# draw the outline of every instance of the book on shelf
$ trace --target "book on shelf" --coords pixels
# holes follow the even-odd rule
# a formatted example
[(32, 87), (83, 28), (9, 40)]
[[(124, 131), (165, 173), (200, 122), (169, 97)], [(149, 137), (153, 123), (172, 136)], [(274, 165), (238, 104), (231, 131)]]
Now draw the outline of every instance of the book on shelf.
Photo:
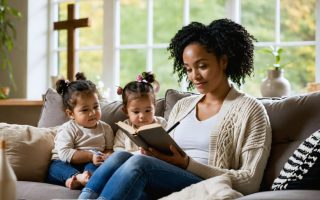
[(155, 149), (161, 152), (166, 154), (171, 155), (172, 153), (170, 149), (170, 145), (172, 145), (183, 155), (185, 154), (183, 150), (179, 147), (173, 139), (168, 133), (169, 132), (178, 125), (178, 123), (176, 124), (171, 128), (167, 131), (160, 125), (162, 124), (154, 123), (142, 126), (137, 129), (121, 121), (120, 121), (116, 123), (121, 130), (138, 146), (147, 149), (150, 147)]

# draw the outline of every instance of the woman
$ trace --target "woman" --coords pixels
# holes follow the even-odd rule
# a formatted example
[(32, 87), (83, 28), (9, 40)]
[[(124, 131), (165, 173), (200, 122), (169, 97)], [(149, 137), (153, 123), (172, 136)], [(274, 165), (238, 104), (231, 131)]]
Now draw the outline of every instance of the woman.
[(229, 80), (238, 85), (244, 82), (245, 77), (250, 75), (253, 71), (253, 38), (242, 26), (227, 19), (214, 20), (208, 27), (200, 23), (194, 22), (182, 28), (172, 39), (168, 49), (174, 59), (174, 72), (178, 73), (180, 82), (186, 75), (189, 81), (189, 87), (194, 86), (202, 95), (188, 97), (177, 102), (170, 114), (168, 122), (168, 128), (180, 120), (180, 125), (170, 134), (187, 154), (181, 154), (171, 146), (172, 156), (162, 154), (154, 149), (141, 149), (142, 155), (133, 155), (127, 152), (116, 152), (97, 170), (81, 193), (80, 198), (135, 199), (145, 199), (158, 198), (180, 190), (192, 184), (198, 183), (220, 175), (227, 175), (230, 179), (234, 189), (244, 194), (248, 194), (258, 191), (269, 153), (271, 142), (270, 124), (264, 106), (256, 100), (236, 90)]

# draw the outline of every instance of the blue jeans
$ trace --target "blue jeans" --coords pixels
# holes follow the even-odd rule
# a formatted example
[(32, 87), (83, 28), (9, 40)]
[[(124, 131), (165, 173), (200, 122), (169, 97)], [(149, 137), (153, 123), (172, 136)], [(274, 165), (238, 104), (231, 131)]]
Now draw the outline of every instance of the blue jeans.
[(79, 165), (73, 165), (69, 163), (61, 161), (62, 160), (52, 160), (48, 171), (47, 182), (53, 184), (65, 186), (65, 184), (66, 180), (76, 174), (82, 173), (84, 171), (88, 171), (92, 173), (99, 167), (95, 165), (91, 162)]
[(123, 151), (119, 151), (113, 153), (94, 173), (80, 195), (78, 199), (119, 199), (123, 200), (146, 199), (153, 199), (168, 195), (173, 192), (178, 191), (192, 184), (202, 181), (203, 179), (187, 171), (163, 161), (153, 157), (142, 155), (136, 155)]

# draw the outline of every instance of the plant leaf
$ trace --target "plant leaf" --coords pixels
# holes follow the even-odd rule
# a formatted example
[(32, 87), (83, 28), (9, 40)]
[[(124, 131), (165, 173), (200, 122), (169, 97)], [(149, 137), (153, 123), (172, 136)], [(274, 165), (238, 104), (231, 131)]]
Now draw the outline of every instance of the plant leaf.
[(267, 48), (259, 50), (264, 53), (273, 54), (273, 51), (269, 49), (265, 49)]

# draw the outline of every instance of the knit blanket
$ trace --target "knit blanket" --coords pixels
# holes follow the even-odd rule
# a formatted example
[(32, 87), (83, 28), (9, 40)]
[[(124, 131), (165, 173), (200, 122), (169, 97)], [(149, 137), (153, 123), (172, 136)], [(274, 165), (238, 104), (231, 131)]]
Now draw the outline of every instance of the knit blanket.
[(242, 194), (233, 189), (232, 190), (232, 185), (231, 180), (227, 174), (222, 175), (207, 179), (198, 183), (185, 188), (183, 190), (176, 192), (173, 193), (168, 196), (161, 198), (160, 200), (199, 200), (199, 199), (204, 200), (214, 200), (235, 199), (243, 196)]

